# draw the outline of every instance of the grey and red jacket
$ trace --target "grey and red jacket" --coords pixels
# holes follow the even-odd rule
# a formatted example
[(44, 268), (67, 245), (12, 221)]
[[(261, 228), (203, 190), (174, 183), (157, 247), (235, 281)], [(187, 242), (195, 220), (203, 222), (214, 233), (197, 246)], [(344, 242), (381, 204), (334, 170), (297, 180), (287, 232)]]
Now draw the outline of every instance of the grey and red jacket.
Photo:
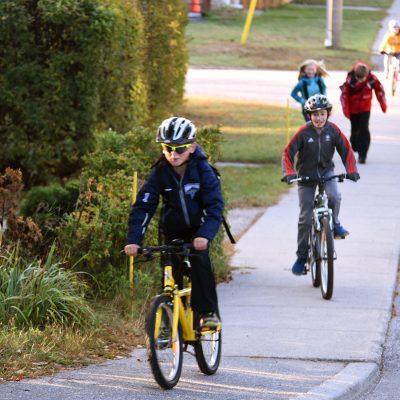
[[(336, 148), (349, 175), (357, 172), (355, 157), (349, 142), (338, 126), (328, 120), (319, 135), (310, 121), (300, 128), (284, 150), (282, 161), (282, 167), (284, 176), (292, 175), (305, 176), (309, 177), (311, 180), (315, 180), (334, 170), (333, 156)], [(297, 161), (294, 160), (297, 155)]]
[(189, 157), (185, 173), (181, 178), (176, 174), (171, 166), (164, 157), (154, 166), (149, 176), (138, 193), (136, 203), (132, 206), (128, 224), (128, 234), (127, 243), (141, 245), (146, 229), (158, 206), (160, 198), (164, 199), (160, 217), (160, 228), (163, 234), (169, 237), (178, 238), (182, 235), (193, 235), (193, 237), (203, 237), (211, 241), (216, 235), (221, 224), (222, 220), (224, 205), (219, 178), (210, 165), (201, 147), (197, 144), (197, 150)]

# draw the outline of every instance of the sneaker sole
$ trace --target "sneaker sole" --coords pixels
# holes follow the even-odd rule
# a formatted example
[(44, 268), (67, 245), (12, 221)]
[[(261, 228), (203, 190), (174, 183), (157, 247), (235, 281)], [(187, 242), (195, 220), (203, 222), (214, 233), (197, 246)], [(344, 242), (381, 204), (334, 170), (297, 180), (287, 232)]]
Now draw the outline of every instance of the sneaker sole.
[(334, 236), (335, 237), (333, 238), (337, 240), (344, 239), (349, 235), (347, 234), (348, 235)]

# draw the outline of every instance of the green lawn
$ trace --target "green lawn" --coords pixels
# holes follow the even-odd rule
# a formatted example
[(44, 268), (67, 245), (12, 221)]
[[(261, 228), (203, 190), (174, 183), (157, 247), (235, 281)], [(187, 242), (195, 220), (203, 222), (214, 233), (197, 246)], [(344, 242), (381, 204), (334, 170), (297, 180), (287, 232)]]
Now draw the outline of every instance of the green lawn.
[(191, 97), (181, 111), (182, 114), (191, 119), (198, 125), (220, 125), (224, 136), (221, 161), (233, 162), (280, 163), (281, 153), (288, 139), (303, 122), (301, 114), (295, 109), (269, 105), (249, 101), (212, 99), (204, 97)]
[(220, 167), (221, 177), (227, 196), (229, 208), (258, 206), (262, 207), (269, 206), (276, 203), (282, 193), (287, 192), (287, 186), (280, 182), (281, 174), (281, 159), (284, 146), (292, 135), (297, 126), (303, 123), (302, 117), (298, 111), (284, 107), (274, 106), (248, 101), (212, 99), (204, 97), (189, 97), (179, 113), (194, 121), (197, 126), (210, 125), (219, 125), (224, 137), (221, 161), (259, 163), (257, 167)]
[[(214, 13), (198, 22), (190, 22), (186, 33), (188, 41), (190, 64), (194, 66), (239, 68), (256, 68), (297, 69), (297, 65), (306, 58), (324, 59), (328, 69), (346, 69), (357, 59), (370, 60), (370, 49), (380, 26), (380, 22), (386, 16), (384, 11), (374, 11), (344, 10), (343, 25), (343, 49), (328, 49), (324, 47), (326, 23), (326, 10), (321, 7), (302, 6), (297, 4), (290, 4), (277, 8), (268, 10), (254, 17), (248, 40), (245, 45), (241, 45), (240, 41), (246, 16), (245, 11), (227, 11)], [(380, 1), (379, 6), (386, 6), (388, 1)], [(377, 3), (371, 1), (369, 5)]]

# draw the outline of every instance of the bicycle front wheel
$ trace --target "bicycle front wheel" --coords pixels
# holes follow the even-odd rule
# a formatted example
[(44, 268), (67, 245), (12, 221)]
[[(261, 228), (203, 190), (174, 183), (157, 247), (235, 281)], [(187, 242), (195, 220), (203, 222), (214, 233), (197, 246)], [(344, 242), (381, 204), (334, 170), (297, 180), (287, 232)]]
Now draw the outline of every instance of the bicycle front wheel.
[(161, 295), (154, 298), (150, 305), (146, 320), (146, 327), (148, 354), (149, 362), (155, 379), (160, 386), (165, 389), (172, 389), (178, 382), (182, 371), (183, 351), (182, 333), (179, 325), (175, 339), (172, 334), (173, 322), (173, 313), (171, 297), (163, 295)]
[(332, 231), (329, 222), (328, 218), (325, 217), (321, 219), (320, 246), (321, 270), (321, 292), (323, 298), (329, 300), (332, 296), (333, 292), (334, 272), (334, 244)]
[(311, 273), (312, 284), (316, 288), (320, 286), (321, 282), (321, 269), (320, 246), (320, 239), (318, 234), (314, 228), (314, 226), (311, 227), (309, 242), (309, 253), (308, 258), (309, 266)]
[(222, 343), (222, 337), (221, 328), (217, 331), (211, 331), (202, 332), (198, 340), (194, 345), (196, 359), (199, 367), (200, 371), (207, 375), (215, 374), (219, 366), (220, 361), (221, 357)]

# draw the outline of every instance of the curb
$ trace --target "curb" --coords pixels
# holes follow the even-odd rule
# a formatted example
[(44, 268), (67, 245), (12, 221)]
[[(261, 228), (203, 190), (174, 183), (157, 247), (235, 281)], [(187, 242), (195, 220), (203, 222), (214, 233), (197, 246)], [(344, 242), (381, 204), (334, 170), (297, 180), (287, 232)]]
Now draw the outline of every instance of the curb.
[(359, 363), (350, 363), (340, 372), (320, 385), (314, 388), (305, 394), (289, 400), (299, 399), (306, 400), (347, 400), (352, 399), (355, 395), (359, 394), (374, 380), (379, 376), (379, 368), (377, 364), (373, 362)]

